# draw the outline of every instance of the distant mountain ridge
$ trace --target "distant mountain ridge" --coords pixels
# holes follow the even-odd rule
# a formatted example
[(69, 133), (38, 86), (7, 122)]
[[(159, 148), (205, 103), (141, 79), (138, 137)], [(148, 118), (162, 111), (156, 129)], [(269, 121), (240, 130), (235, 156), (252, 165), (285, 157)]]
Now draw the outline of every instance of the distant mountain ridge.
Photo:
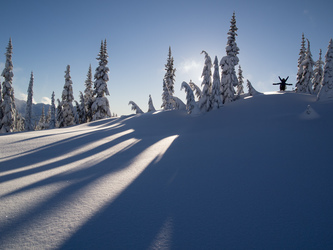
[[(42, 113), (42, 109), (44, 105), (44, 110), (45, 114), (47, 114), (48, 110), (51, 105), (49, 104), (38, 103), (32, 105), (32, 119), (33, 123), (38, 122)], [(15, 98), (15, 102), (17, 111), (23, 116), (21, 117), (25, 117), (26, 107), (26, 101)]]

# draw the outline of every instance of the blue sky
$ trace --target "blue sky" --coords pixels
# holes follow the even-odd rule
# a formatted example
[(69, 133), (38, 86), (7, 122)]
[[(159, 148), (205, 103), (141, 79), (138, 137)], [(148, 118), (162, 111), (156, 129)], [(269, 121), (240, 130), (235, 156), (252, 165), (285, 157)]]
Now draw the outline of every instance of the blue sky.
[(289, 82), (295, 83), (302, 31), (310, 41), (313, 59), (317, 61), (320, 48), (326, 53), (329, 40), (333, 37), (333, 2), (320, 0), (316, 1), (218, 1), (214, 0), (168, 1), (153, 0), (121, 1), (61, 1), (20, 1), (12, 0), (1, 3), (0, 70), (3, 69), (7, 44), (10, 36), (13, 43), (14, 81), (15, 97), (25, 100), (31, 71), (34, 71), (34, 100), (38, 102), (47, 101), (54, 90), (56, 98), (60, 98), (64, 83), (64, 74), (67, 64), (71, 65), (71, 73), (75, 99), (79, 100), (79, 91), (83, 91), (87, 72), (90, 63), (94, 72), (98, 64), (96, 60), (102, 39), (107, 38), (110, 70), (108, 86), (110, 94), (109, 98), (111, 111), (119, 115), (133, 113), (127, 103), (132, 100), (137, 103), (145, 112), (148, 108), (148, 98), (151, 93), (156, 110), (160, 108), (164, 70), (169, 46), (171, 46), (176, 72), (175, 95), (185, 100), (185, 93), (179, 89), (182, 81), (192, 80), (199, 86), (204, 60), (204, 56), (199, 53), (205, 49), (214, 60), (215, 54), (219, 60), (224, 56), (231, 16), (235, 10), (238, 30), (236, 42), (240, 50), (239, 58), (245, 80), (249, 79), (257, 90), (262, 92), (278, 90), (278, 86), (273, 86), (272, 82), (278, 81), (278, 76), (285, 77), (290, 75)]

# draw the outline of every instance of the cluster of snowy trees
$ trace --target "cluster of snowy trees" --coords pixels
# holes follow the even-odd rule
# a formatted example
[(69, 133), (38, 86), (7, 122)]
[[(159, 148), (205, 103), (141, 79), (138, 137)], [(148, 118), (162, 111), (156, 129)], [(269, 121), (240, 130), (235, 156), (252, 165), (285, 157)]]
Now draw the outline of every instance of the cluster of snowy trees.
[[(186, 91), (186, 105), (178, 98), (174, 94), (175, 75), (174, 60), (171, 52), (171, 48), (170, 46), (167, 61), (165, 68), (166, 72), (163, 79), (162, 105), (161, 106), (164, 110), (179, 109), (186, 108), (189, 114), (197, 114), (201, 112), (205, 112), (216, 109), (221, 108), (223, 104), (232, 102), (239, 98), (244, 93), (243, 80), (243, 72), (240, 65), (238, 69), (238, 76), (236, 76), (235, 66), (240, 62), (238, 56), (239, 52), (236, 42), (237, 30), (235, 14), (234, 12), (230, 22), (231, 23), (228, 35), (226, 50), (226, 56), (223, 57), (219, 63), (216, 55), (213, 64), (210, 55), (205, 51), (200, 52), (205, 55), (205, 61), (202, 74), (202, 81), (201, 85), (202, 89), (190, 80), (190, 83), (183, 81), (180, 88)], [(254, 95), (258, 93), (253, 87), (251, 83), (247, 79), (248, 95)], [(136, 113), (143, 113), (136, 103), (132, 101), (129, 101)], [(221, 77), (219, 71), (219, 65), (221, 68)], [(151, 96), (149, 103), (152, 103)], [(212, 68), (214, 69), (212, 74)]]
[[(234, 12), (230, 22), (231, 23), (228, 35), (226, 50), (226, 56), (223, 57), (219, 63), (216, 55), (213, 64), (210, 55), (205, 51), (200, 52), (205, 55), (205, 61), (202, 74), (202, 81), (201, 85), (202, 89), (190, 80), (190, 83), (183, 81), (180, 88), (186, 91), (186, 105), (176, 97), (174, 95), (175, 74), (176, 70), (174, 67), (174, 60), (171, 53), (171, 49), (169, 46), (169, 52), (165, 68), (166, 72), (163, 80), (162, 107), (164, 110), (179, 109), (183, 107), (187, 109), (189, 114), (197, 114), (201, 112), (207, 112), (216, 109), (221, 108), (224, 104), (232, 102), (239, 98), (240, 95), (244, 94), (243, 81), (243, 71), (239, 65), (238, 76), (236, 74), (235, 68), (239, 62), (238, 54), (240, 53), (236, 43), (237, 30), (235, 14)], [(258, 93), (253, 87), (251, 83), (247, 81), (248, 90), (250, 95)], [(135, 111), (141, 110), (135, 103), (131, 101), (132, 107)], [(221, 77), (219, 71), (219, 65), (221, 68)], [(214, 69), (212, 74), (212, 68)]]
[[(65, 83), (61, 98), (58, 102), (57, 109), (55, 106), (55, 95), (53, 91), (51, 98), (51, 105), (46, 115), (43, 108), (38, 124), (33, 124), (32, 117), (33, 91), (34, 76), (32, 71), (31, 74), (28, 89), (25, 118), (23, 118), (17, 111), (15, 105), (14, 90), (12, 84), (14, 74), (13, 73), (12, 52), (13, 48), (11, 38), (7, 46), (5, 67), (1, 75), (5, 80), (0, 86), (0, 132), (3, 133), (19, 131), (25, 131), (49, 129), (60, 127), (65, 127), (101, 119), (111, 117), (111, 114), (108, 100), (105, 96), (110, 94), (107, 87), (109, 67), (107, 67), (108, 61), (107, 45), (106, 40), (102, 41), (100, 51), (97, 58), (99, 64), (96, 69), (93, 82), (91, 66), (90, 64), (85, 85), (85, 89), (84, 94), (80, 91), (79, 102), (74, 100), (73, 91), (73, 83), (70, 74), (70, 65), (67, 65), (65, 73)], [(74, 101), (76, 106), (72, 106)]]
[[(325, 62), (322, 61), (322, 51), (320, 48), (319, 55), (319, 59), (316, 61), (313, 60), (310, 48), (310, 43), (308, 39), (305, 40), (304, 34), (302, 34), (301, 48), (299, 54), (298, 65), (298, 69), (296, 81), (296, 92), (300, 93), (304, 93), (313, 94), (317, 95), (317, 99), (324, 99), (333, 98), (333, 59), (333, 51), (332, 38), (329, 42), (328, 48), (327, 52), (325, 56)], [(307, 42), (307, 49), (306, 46), (306, 40)]]
[[(44, 108), (38, 124), (32, 124), (32, 108), (34, 75), (32, 71), (28, 89), (26, 112), (24, 119), (17, 111), (15, 105), (14, 90), (12, 84), (14, 74), (13, 73), (12, 52), (13, 48), (11, 39), (9, 40), (6, 53), (6, 63), (1, 75), (4, 79), (0, 87), (0, 132), (4, 133), (16, 131), (24, 131), (48, 129), (59, 127), (65, 127), (111, 117), (109, 103), (106, 97), (109, 93), (107, 86), (109, 68), (107, 67), (108, 61), (107, 45), (106, 40), (101, 41), (100, 51), (97, 58), (99, 64), (95, 71), (93, 82), (91, 64), (89, 67), (86, 80), (84, 93), (80, 92), (79, 101), (74, 101), (73, 90), (73, 84), (70, 74), (70, 65), (67, 66), (65, 73), (65, 82), (61, 100), (57, 99), (58, 104), (55, 108), (55, 95), (53, 91), (51, 105), (46, 115)], [(163, 82), (162, 103), (161, 107), (165, 110), (180, 109), (187, 109), (189, 114), (195, 114), (221, 108), (225, 104), (235, 101), (244, 94), (243, 79), (243, 72), (239, 64), (237, 76), (235, 68), (239, 63), (239, 49), (236, 43), (237, 30), (235, 13), (233, 13), (227, 39), (226, 54), (219, 62), (216, 55), (213, 62), (206, 50), (201, 52), (205, 59), (202, 75), (202, 89), (193, 82), (182, 82), (181, 87), (186, 93), (186, 105), (174, 95), (175, 75), (174, 61), (170, 46), (169, 49)], [(331, 38), (325, 58), (325, 62), (322, 61), (322, 51), (319, 52), (319, 58), (315, 63), (312, 57), (309, 40), (302, 35), (302, 39), (298, 62), (298, 68), (295, 91), (299, 93), (317, 94), (318, 100), (333, 98), (333, 46)], [(247, 79), (248, 95), (254, 96), (258, 93)], [(134, 102), (130, 100), (129, 104), (136, 113), (143, 113), (142, 109)], [(154, 112), (155, 108), (151, 97), (149, 94), (148, 112)], [(219, 71), (221, 67), (221, 76)]]

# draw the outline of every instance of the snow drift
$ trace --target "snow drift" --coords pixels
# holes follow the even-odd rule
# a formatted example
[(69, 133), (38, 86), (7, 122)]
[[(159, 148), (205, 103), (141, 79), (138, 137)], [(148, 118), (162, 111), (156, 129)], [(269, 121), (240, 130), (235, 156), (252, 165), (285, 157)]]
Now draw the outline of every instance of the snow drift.
[[(53, 248), (70, 249), (229, 249), (328, 249), (333, 247), (333, 184), (332, 180), (333, 116), (332, 102), (317, 102), (314, 95), (278, 92), (248, 97), (225, 105), (221, 108), (198, 116), (188, 116), (185, 110), (156, 112), (102, 120), (82, 125), (58, 129), (0, 135), (0, 249), (22, 249), (26, 248), (45, 249)], [(309, 104), (317, 119), (303, 119), (302, 115)]]

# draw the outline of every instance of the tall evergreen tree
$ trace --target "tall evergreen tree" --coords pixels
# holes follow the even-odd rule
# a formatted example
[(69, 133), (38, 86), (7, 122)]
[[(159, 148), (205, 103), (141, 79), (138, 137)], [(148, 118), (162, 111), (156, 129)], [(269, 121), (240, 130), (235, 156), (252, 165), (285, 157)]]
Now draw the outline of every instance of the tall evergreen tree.
[(324, 75), (323, 73), (322, 85), (319, 92), (317, 96), (318, 100), (323, 100), (332, 99), (333, 97), (333, 42), (331, 38), (330, 40), (327, 52), (325, 56)]
[(70, 74), (70, 65), (67, 65), (67, 67), (65, 73), (65, 81), (64, 88), (62, 94), (62, 103), (61, 101), (62, 107), (62, 122), (59, 124), (62, 124), (64, 128), (65, 127), (71, 126), (75, 124), (74, 119), (75, 116), (74, 111), (73, 104), (74, 98), (73, 93), (72, 82)]
[(28, 93), (27, 100), (25, 118), (25, 129), (26, 131), (30, 131), (33, 130), (32, 117), (32, 112), (33, 94), (33, 90), (34, 76), (32, 71), (31, 74), (28, 90), (27, 93)]
[(101, 43), (100, 53), (98, 55), (97, 60), (99, 60), (99, 65), (96, 69), (94, 77), (95, 81), (94, 86), (94, 96), (92, 107), (92, 116), (93, 114), (92, 120), (97, 120), (109, 117), (111, 117), (111, 114), (109, 106), (109, 102), (105, 95), (110, 95), (107, 87), (107, 83), (109, 79), (108, 75), (109, 69), (107, 66), (108, 60), (108, 55), (106, 45), (106, 39), (103, 44), (103, 40)]
[(213, 81), (212, 86), (211, 97), (211, 101), (213, 109), (215, 109), (219, 108), (223, 106), (223, 103), (221, 89), (221, 84), (220, 80), (219, 67), (217, 56), (215, 56), (214, 65)]
[(316, 94), (318, 94), (319, 91), (321, 86), (323, 75), (323, 68), (324, 62), (322, 60), (322, 50), (320, 49), (319, 55), (319, 59), (316, 61), (315, 66), (313, 80), (313, 92)]
[(302, 76), (298, 84), (296, 91), (302, 93), (312, 93), (312, 87), (313, 69), (314, 63), (310, 49), (310, 44), (309, 40), (307, 40), (308, 44), (308, 47), (306, 51), (305, 57), (300, 66), (302, 67)]
[(156, 110), (153, 104), (153, 102), (151, 96), (152, 95), (149, 95), (148, 108), (148, 112), (155, 112)]
[[(202, 51), (201, 54), (205, 54), (205, 61), (202, 74), (201, 76), (203, 79), (201, 86), (203, 87), (199, 103), (199, 108), (203, 111), (208, 111), (212, 109), (211, 96), (210, 98), (212, 86), (212, 71), (211, 73), (212, 63), (211, 58), (206, 51)], [(186, 86), (184, 85), (185, 90), (186, 90)]]
[(224, 103), (232, 102), (234, 100), (234, 96), (235, 92), (234, 87), (238, 85), (238, 81), (235, 70), (235, 67), (239, 62), (238, 56), (239, 52), (239, 48), (237, 47), (236, 40), (237, 33), (235, 32), (239, 29), (236, 26), (235, 12), (232, 17), (231, 22), (230, 28), (228, 34), (228, 40), (226, 50), (227, 55), (222, 58), (220, 64), (222, 71), (221, 84), (223, 87), (222, 91), (223, 99)]
[(14, 90), (12, 86), (13, 76), (14, 76), (13, 72), (12, 53), (13, 48), (11, 38), (9, 41), (7, 48), (6, 55), (6, 60), (5, 67), (1, 75), (4, 79), (2, 91), (3, 99), (1, 109), (2, 107), (3, 116), (0, 125), (0, 132), (4, 133), (11, 132), (15, 131), (15, 126), (16, 122), (15, 120), (17, 115), (16, 110), (14, 94)]
[(86, 121), (89, 122), (93, 119), (91, 107), (93, 102), (93, 92), (92, 85), (93, 87), (92, 75), (91, 64), (88, 69), (87, 78), (85, 82), (84, 99), (85, 110), (86, 116)]
[(303, 73), (303, 68), (302, 63), (305, 58), (306, 53), (305, 40), (304, 33), (302, 33), (301, 47), (300, 49), (298, 63), (298, 70), (296, 80), (296, 91), (298, 91), (300, 89), (299, 84), (300, 86), (300, 81), (302, 77)]
[(167, 62), (165, 65), (165, 68), (166, 72), (163, 81), (163, 86), (162, 103), (161, 107), (165, 110), (169, 110), (175, 108), (176, 108), (176, 106), (173, 100), (174, 89), (175, 77), (175, 73), (176, 69), (174, 67), (174, 60), (172, 56), (171, 49), (169, 46), (169, 50)]
[(52, 129), (56, 127), (56, 115), (55, 111), (56, 113), (55, 102), (55, 95), (53, 90), (51, 98), (51, 112), (49, 125), (49, 129)]
[(243, 72), (240, 65), (239, 64), (238, 75), (238, 82), (236, 94), (238, 96), (242, 94), (244, 94), (244, 89), (243, 85), (244, 81)]

